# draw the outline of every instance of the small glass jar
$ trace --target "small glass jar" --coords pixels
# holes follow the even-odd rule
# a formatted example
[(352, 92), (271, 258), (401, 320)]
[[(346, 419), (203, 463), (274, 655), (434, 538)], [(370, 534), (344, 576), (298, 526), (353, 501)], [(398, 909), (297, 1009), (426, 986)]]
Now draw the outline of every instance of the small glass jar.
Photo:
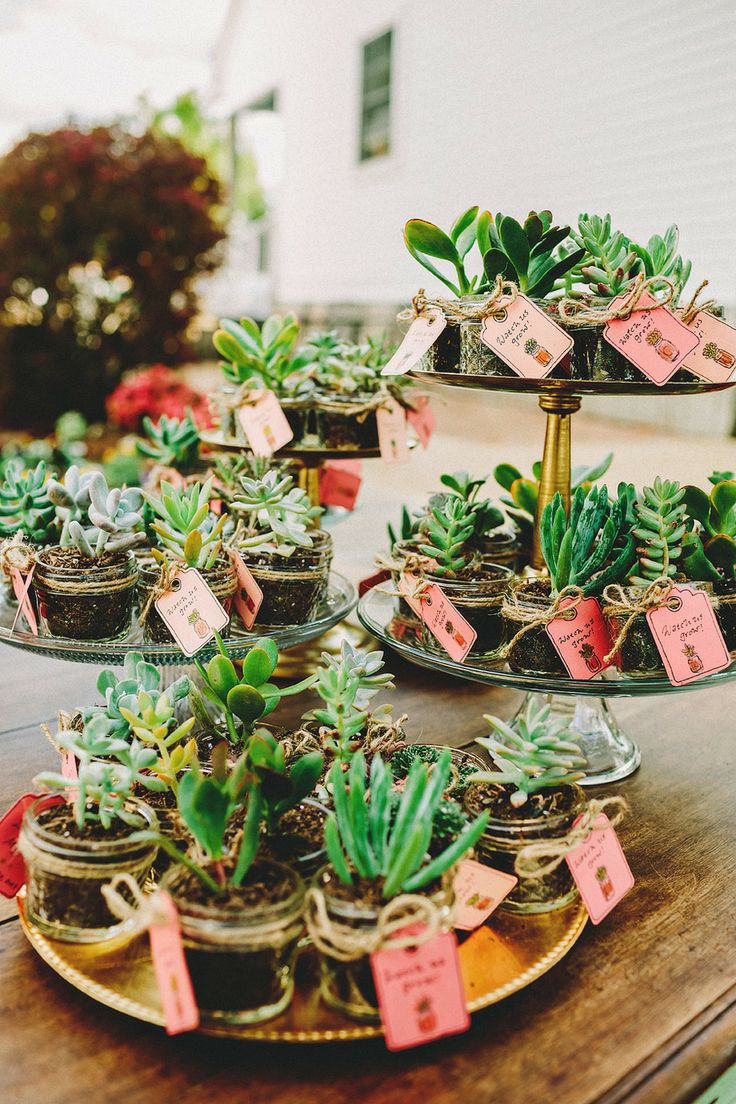
[(343, 412), (336, 408), (342, 404), (349, 408), (369, 403), (374, 399), (372, 394), (358, 394), (347, 396), (324, 396), (325, 406), (317, 399), (315, 405), (317, 433), (321, 447), (325, 449), (343, 450), (377, 450), (379, 445), (376, 409), (368, 409), (359, 414), (351, 411)]
[[(570, 677), (546, 630), (545, 623), (526, 628), (534, 618), (546, 614), (552, 604), (549, 581), (544, 579), (523, 580), (512, 589), (512, 602), (506, 604), (503, 613), (506, 639), (510, 643), (517, 633), (524, 629), (524, 633), (512, 646), (507, 657), (510, 670), (521, 673), (546, 674)], [(515, 615), (514, 608), (518, 609), (519, 617)]]
[(213, 896), (204, 903), (187, 899), (186, 884), (180, 881), (186, 871), (180, 866), (171, 867), (162, 881), (162, 889), (170, 894), (178, 911), (185, 956), (202, 1022), (210, 1025), (259, 1023), (279, 1015), (291, 1002), (294, 989), (294, 967), (298, 945), (304, 930), (303, 920), (305, 885), (298, 873), (284, 864), (265, 859), (252, 867), (247, 879), (281, 877), (286, 885), (286, 895), (280, 900), (248, 907), (219, 902)]
[(255, 625), (264, 627), (288, 625), (303, 625), (315, 618), (326, 594), (333, 549), (331, 536), (323, 530), (310, 531), (313, 542), (311, 547), (293, 549), (290, 555), (286, 556), (274, 551), (245, 547), (237, 549), (263, 593), (263, 599), (257, 614)]
[[(486, 829), (475, 847), (475, 858), (492, 868), (516, 876), (515, 863), (517, 855), (527, 844), (554, 841), (567, 835), (574, 822), (587, 809), (587, 799), (583, 790), (577, 784), (569, 784), (552, 791), (539, 791), (548, 799), (551, 794), (565, 792), (568, 796), (566, 810), (544, 817), (525, 817), (523, 806), (518, 811), (518, 816), (506, 818), (491, 815)], [(566, 906), (578, 897), (578, 891), (565, 859), (555, 869), (540, 878), (519, 878), (517, 884), (499, 906), (499, 910), (529, 914), (550, 912)], [(473, 818), (486, 810), (488, 806), (478, 799), (487, 787), (488, 783), (473, 783), (466, 792), (463, 805)], [(510, 788), (499, 786), (494, 790), (510, 792)]]
[[(326, 1003), (351, 1019), (372, 1023), (380, 1022), (377, 996), (370, 961), (370, 953), (346, 962), (320, 951), (320, 993)], [(316, 885), (324, 895), (328, 917), (337, 924), (370, 934), (375, 932), (380, 912), (387, 902), (383, 901), (375, 905), (361, 904), (345, 897), (343, 885), (336, 878), (331, 868), (327, 867), (317, 876)], [(439, 910), (439, 931), (449, 931), (452, 927), (454, 897), (451, 872), (447, 873), (441, 887), (429, 897)]]
[(518, 531), (512, 532), (505, 529), (488, 534), (479, 540), (479, 549), (483, 558), (495, 563), (508, 567), (513, 571), (518, 570), (522, 554), (521, 539)]
[[(513, 572), (508, 567), (483, 561), (477, 574), (462, 578), (425, 574), (424, 581), (438, 585), (447, 598), (477, 633), (476, 638), (466, 657), (480, 659), (496, 657), (504, 641), (504, 626), (501, 613), (504, 597), (513, 578)], [(444, 649), (424, 621), (422, 627), (422, 641), (424, 649), (439, 654), (446, 654)], [(462, 633), (447, 622), (444, 628), (461, 643)]]
[(33, 587), (36, 596), (42, 632), (47, 635), (76, 640), (112, 640), (127, 636), (130, 631), (134, 596), (139, 572), (136, 558), (131, 551), (108, 554), (103, 561), (89, 561), (82, 567), (53, 562), (59, 553), (67, 550), (54, 547), (36, 551)]
[(643, 373), (617, 349), (604, 339), (604, 325), (575, 326), (555, 319), (569, 333), (573, 340), (573, 348), (571, 356), (573, 378), (600, 381), (645, 381)]
[[(53, 832), (44, 826), (44, 814), (59, 806), (58, 797), (46, 795), (34, 802), (26, 812), (21, 828), (18, 847), (24, 858), (27, 872), (25, 906), (27, 919), (43, 933), (57, 940), (73, 943), (95, 943), (123, 934), (131, 925), (131, 921), (121, 921), (110, 911), (100, 889), (117, 873), (128, 872), (141, 887), (149, 875), (158, 849), (149, 842), (136, 842), (128, 838), (75, 838)], [(139, 799), (131, 798), (126, 802), (125, 809), (140, 816), (146, 829), (157, 830), (157, 818), (152, 809)], [(138, 830), (130, 826), (129, 834)]]
[[(237, 589), (237, 575), (229, 557), (220, 556), (211, 569), (198, 569), (203, 578), (228, 615), (230, 617), (233, 597)], [(141, 611), (145, 609), (152, 591), (157, 587), (161, 569), (154, 559), (140, 560), (140, 571), (137, 587), (138, 603)], [(144, 638), (147, 642), (168, 643), (174, 641), (171, 633), (155, 607), (154, 601), (148, 607), (143, 625)], [(228, 637), (230, 632), (230, 621), (220, 632), (221, 636)]]
[(714, 606), (717, 619), (727, 647), (732, 656), (736, 653), (736, 579), (724, 579), (713, 584), (713, 588), (715, 597)]

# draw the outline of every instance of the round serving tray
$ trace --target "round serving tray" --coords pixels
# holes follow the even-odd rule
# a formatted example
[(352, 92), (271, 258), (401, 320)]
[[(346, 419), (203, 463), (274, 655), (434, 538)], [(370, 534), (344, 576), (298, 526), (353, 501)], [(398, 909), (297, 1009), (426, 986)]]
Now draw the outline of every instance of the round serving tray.
[(632, 381), (565, 379), (533, 379), (516, 376), (499, 376), (452, 372), (425, 372), (413, 370), (408, 374), (424, 383), (434, 382), (456, 387), (518, 393), (529, 393), (537, 395), (599, 395), (618, 396), (645, 395), (690, 395), (721, 391), (736, 385), (736, 379), (715, 383), (693, 377), (684, 381), (670, 382), (659, 386), (648, 380)]
[(522, 691), (561, 695), (621, 698), (696, 690), (722, 684), (736, 678), (736, 662), (727, 669), (681, 686), (674, 686), (665, 676), (628, 678), (612, 668), (605, 674), (589, 680), (576, 680), (558, 675), (528, 674), (514, 672), (501, 660), (455, 662), (444, 652), (431, 652), (425, 649), (415, 631), (397, 616), (397, 598), (375, 586), (360, 599), (357, 611), (361, 623), (375, 637), (415, 664), (480, 683), (497, 685)]
[[(489, 919), (482, 939), (465, 938), (459, 952), (469, 1012), (474, 1013), (513, 994), (546, 973), (570, 951), (584, 929), (588, 915), (580, 899), (565, 908), (548, 914), (521, 916), (498, 912)], [(25, 890), (17, 896), (21, 926), (33, 948), (55, 972), (83, 993), (102, 1004), (135, 1019), (163, 1027), (164, 1018), (154, 976), (147, 935), (95, 944), (78, 945), (49, 940), (27, 921), (24, 910)], [(289, 1008), (278, 1017), (258, 1025), (201, 1026), (202, 1033), (246, 1040), (288, 1043), (317, 1043), (351, 1041), (382, 1036), (382, 1026), (352, 1022), (322, 1002), (319, 993), (317, 956), (310, 948), (304, 950), (297, 961), (295, 998)]]
[[(17, 628), (11, 630), (17, 607), (5, 605), (0, 608), (0, 642), (31, 651), (36, 654), (85, 663), (122, 663), (130, 652), (141, 652), (147, 661), (158, 665), (191, 664), (192, 658), (184, 655), (176, 643), (151, 643), (143, 641), (143, 632), (136, 620), (129, 636), (121, 640), (81, 641), (34, 634)], [(282, 651), (315, 639), (344, 619), (354, 608), (357, 597), (355, 587), (341, 574), (330, 572), (327, 594), (314, 620), (303, 625), (256, 628), (252, 633), (234, 628), (231, 636), (223, 641), (230, 656), (235, 659), (243, 657), (258, 637), (271, 637)], [(204, 661), (217, 651), (214, 642), (203, 647), (196, 655)]]
[[(286, 446), (279, 449), (276, 457), (290, 458), (301, 460), (315, 459), (320, 460), (345, 459), (368, 459), (380, 457), (380, 452), (379, 448), (371, 449), (350, 448), (340, 449), (324, 449), (317, 443), (312, 447), (290, 448)], [(199, 433), (201, 441), (210, 448), (223, 451), (242, 452), (248, 451), (248, 445), (244, 442), (232, 437), (226, 436), (215, 429)]]

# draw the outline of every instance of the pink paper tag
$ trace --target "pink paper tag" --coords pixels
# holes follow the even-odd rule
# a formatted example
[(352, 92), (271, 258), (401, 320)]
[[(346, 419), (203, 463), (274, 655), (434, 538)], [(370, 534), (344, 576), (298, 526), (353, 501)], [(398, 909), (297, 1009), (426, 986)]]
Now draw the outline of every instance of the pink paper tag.
[(436, 422), (428, 396), (421, 396), (413, 401), (416, 405), (415, 409), (407, 409), (407, 420), (415, 432), (422, 447), (426, 449), (436, 426)]
[(26, 872), (23, 857), (17, 849), (17, 843), (23, 817), (26, 811), (41, 795), (30, 793), (22, 796), (16, 801), (0, 820), (0, 893), (7, 898), (13, 898), (26, 882)]
[(400, 575), (398, 585), (399, 590), (402, 596), (408, 605), (419, 618), (423, 618), (423, 612), (422, 601), (419, 596), (414, 594), (420, 582), (417, 576), (405, 573)]
[(441, 311), (431, 307), (412, 322), (399, 347), (380, 373), (385, 376), (394, 376), (404, 374), (412, 369), (437, 339), (448, 323)]
[(238, 551), (233, 549), (230, 554), (237, 574), (238, 589), (234, 597), (235, 606), (244, 626), (248, 631), (252, 628), (263, 600), (263, 592)]
[(18, 603), (18, 608), (11, 629), (12, 633), (15, 629), (19, 615), (22, 613), (33, 635), (38, 635), (38, 629), (36, 617), (29, 595), (29, 591), (36, 565), (34, 563), (25, 579), (17, 568), (11, 568), (11, 580), (15, 596)]
[(260, 392), (250, 392), (250, 398), (256, 400), (238, 408), (238, 415), (242, 428), (255, 455), (260, 456), (269, 456), (293, 439), (293, 432), (275, 395), (271, 390)]
[(191, 657), (214, 638), (214, 629), (220, 630), (228, 624), (228, 615), (199, 572), (192, 567), (182, 567), (173, 579), (171, 588), (163, 595), (155, 600), (155, 607), (184, 654)]
[(596, 821), (594, 830), (586, 841), (566, 856), (566, 860), (593, 923), (599, 924), (634, 885), (634, 879), (616, 834), (605, 814), (601, 814)]
[(72, 752), (64, 751), (61, 754), (61, 772), (62, 776), (70, 781), (78, 781), (77, 759)]
[(360, 461), (325, 461), (320, 472), (319, 483), (320, 503), (326, 506), (341, 507), (351, 511), (354, 509), (361, 484)]
[(725, 382), (732, 378), (736, 369), (736, 329), (707, 312), (700, 311), (688, 326), (698, 338), (700, 343), (687, 357), (683, 366), (698, 376), (715, 383)]
[(164, 1013), (167, 1034), (173, 1035), (195, 1029), (199, 1024), (199, 1015), (183, 950), (179, 920), (176, 908), (169, 894), (159, 891), (155, 900), (166, 915), (165, 923), (152, 924), (149, 930), (152, 962)]
[(706, 592), (692, 589), (686, 585), (675, 585), (672, 589), (668, 604), (646, 612), (647, 621), (670, 681), (675, 685), (684, 685), (730, 667), (731, 658)]
[(515, 876), (493, 869), (472, 859), (463, 859), (459, 864), (453, 883), (456, 909), (454, 927), (459, 930), (470, 931), (480, 926), (511, 891), (519, 880)]
[(457, 941), (453, 933), (440, 933), (418, 948), (385, 949), (371, 955), (371, 963), (388, 1050), (395, 1051), (423, 1044), (442, 1037), (466, 1031), (470, 1025), (457, 951)]
[(405, 409), (394, 399), (377, 409), (376, 414), (380, 451), (382, 459), (388, 463), (402, 463), (409, 461), (409, 454), (406, 433), (406, 420)]
[(430, 631), (455, 662), (463, 662), (477, 639), (477, 632), (458, 611), (437, 584), (429, 584), (421, 595), (421, 616)]
[[(557, 617), (546, 626), (546, 631), (572, 679), (589, 680), (593, 678), (609, 665), (604, 660), (611, 648), (612, 640), (597, 599), (590, 597), (582, 600), (569, 614), (567, 618)], [(574, 600), (571, 596), (560, 603), (561, 610), (571, 605)]]
[(512, 369), (524, 378), (539, 379), (547, 377), (554, 368), (573, 348), (572, 337), (522, 294), (511, 303), (506, 300), (500, 300), (495, 313), (484, 318), (481, 330), (481, 340)]
[[(645, 292), (638, 303), (654, 308), (633, 311), (628, 319), (618, 319), (607, 322), (604, 329), (604, 338), (625, 357), (643, 372), (646, 377), (659, 386), (664, 385), (674, 374), (698, 345), (700, 339), (665, 307), (659, 307), (655, 298)], [(609, 305), (612, 310), (625, 300), (626, 296), (619, 296)]]

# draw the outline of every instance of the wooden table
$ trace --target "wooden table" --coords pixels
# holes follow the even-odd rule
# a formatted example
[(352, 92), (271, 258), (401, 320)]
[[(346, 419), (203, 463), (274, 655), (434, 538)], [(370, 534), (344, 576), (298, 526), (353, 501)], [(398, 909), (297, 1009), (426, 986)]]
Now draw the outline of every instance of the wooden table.
[[(370, 1104), (553, 1104), (688, 1104), (736, 1058), (736, 817), (734, 813), (734, 688), (621, 703), (616, 712), (641, 741), (644, 763), (638, 775), (619, 786), (634, 810), (620, 833), (638, 885), (597, 930), (590, 924), (571, 954), (540, 981), (510, 999), (474, 1017), (469, 1034), (393, 1056), (378, 1042), (312, 1048), (239, 1044), (192, 1035), (169, 1039), (158, 1029), (129, 1020), (92, 1002), (61, 981), (36, 957), (24, 939), (11, 902), (0, 913), (2, 1031), (0, 1035), (0, 1099), (11, 1104), (122, 1104), (220, 1104), (337, 1104), (348, 1100)], [(1, 651), (0, 807), (7, 808), (38, 770), (54, 765), (54, 754), (35, 723), (94, 698), (95, 669), (29, 657), (7, 648)], [(409, 712), (411, 736), (463, 745), (485, 731), (481, 713), (490, 709), (507, 717), (518, 698), (510, 692), (463, 684), (415, 670), (390, 657), (399, 686), (392, 696), (397, 712)]]

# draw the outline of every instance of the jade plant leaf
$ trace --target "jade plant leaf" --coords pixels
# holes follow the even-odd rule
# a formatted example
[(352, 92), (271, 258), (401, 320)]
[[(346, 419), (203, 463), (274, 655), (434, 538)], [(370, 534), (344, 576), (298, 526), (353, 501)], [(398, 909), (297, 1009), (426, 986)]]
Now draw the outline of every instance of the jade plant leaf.
[(725, 519), (736, 503), (736, 481), (722, 481), (714, 486), (710, 496), (711, 501), (720, 516), (721, 519)]
[(240, 684), (231, 689), (227, 696), (227, 704), (230, 711), (242, 721), (245, 725), (249, 725), (263, 715), (266, 708), (266, 702), (262, 695), (254, 687)]
[(709, 560), (718, 567), (722, 568), (726, 574), (730, 576), (736, 563), (736, 541), (730, 536), (722, 533), (716, 535), (706, 542), (705, 551)]
[(494, 469), (494, 477), (498, 484), (510, 493), (513, 483), (522, 478), (522, 474), (517, 468), (510, 464), (502, 463)]
[(536, 484), (529, 480), (522, 478), (515, 480), (511, 488), (511, 494), (517, 506), (533, 516), (536, 512), (538, 495), (538, 489)]
[(407, 243), (421, 253), (456, 264), (459, 260), (458, 250), (450, 237), (436, 225), (421, 219), (413, 219), (407, 222), (405, 232)]
[(684, 500), (686, 504), (688, 515), (702, 525), (707, 532), (713, 532), (710, 524), (711, 508), (711, 502), (709, 497), (702, 489), (689, 485), (685, 487), (685, 496)]
[(499, 234), (504, 250), (511, 261), (519, 277), (525, 276), (528, 270), (530, 254), (529, 245), (525, 234), (520, 224), (513, 217), (505, 216), (501, 221), (499, 228)]
[(259, 687), (268, 681), (273, 672), (275, 665), (271, 657), (264, 648), (257, 646), (251, 649), (243, 660), (243, 676), (251, 686)]

